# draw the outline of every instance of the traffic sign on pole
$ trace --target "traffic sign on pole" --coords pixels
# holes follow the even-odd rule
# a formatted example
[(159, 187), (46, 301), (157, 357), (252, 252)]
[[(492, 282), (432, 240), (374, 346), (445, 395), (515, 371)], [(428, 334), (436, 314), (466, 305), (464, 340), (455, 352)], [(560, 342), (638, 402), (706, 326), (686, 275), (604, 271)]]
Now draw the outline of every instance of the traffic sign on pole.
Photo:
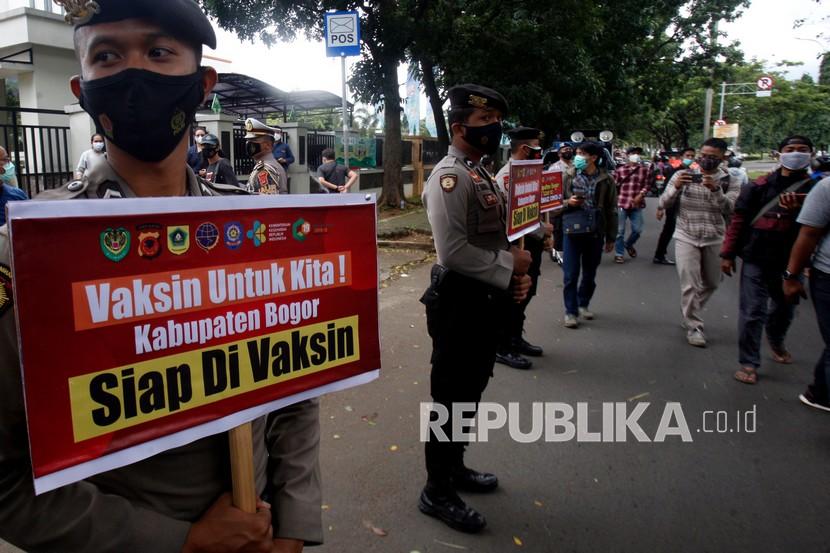
[(346, 71), (345, 56), (360, 56), (360, 19), (357, 11), (327, 12), (324, 17), (324, 35), (326, 46), (326, 56), (331, 57), (341, 57), (342, 93), (342, 122), (344, 157), (344, 165), (349, 168), (348, 145), (347, 95), (346, 82)]
[(769, 76), (763, 76), (758, 79), (756, 83), (758, 89), (762, 91), (771, 90), (774, 84), (774, 79)]
[(326, 55), (330, 57), (351, 56), (360, 56), (360, 23), (359, 14), (355, 11), (326, 12), (324, 20), (324, 35), (326, 43)]

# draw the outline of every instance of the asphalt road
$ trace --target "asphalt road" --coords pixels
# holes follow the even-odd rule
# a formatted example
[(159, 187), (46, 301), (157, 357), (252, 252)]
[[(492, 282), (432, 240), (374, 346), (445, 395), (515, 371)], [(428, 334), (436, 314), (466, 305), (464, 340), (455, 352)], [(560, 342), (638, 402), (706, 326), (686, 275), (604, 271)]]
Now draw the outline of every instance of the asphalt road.
[[(822, 346), (811, 304), (801, 305), (788, 340), (796, 362), (790, 366), (774, 365), (765, 349), (759, 385), (752, 387), (736, 383), (730, 375), (737, 367), (736, 326), (738, 282), (726, 278), (705, 312), (710, 347), (698, 350), (686, 344), (679, 322), (679, 294), (675, 269), (651, 264), (651, 256), (660, 226), (653, 218), (654, 199), (650, 199), (645, 234), (638, 245), (642, 256), (619, 267), (606, 255), (600, 270), (593, 308), (598, 318), (573, 331), (562, 327), (561, 270), (546, 258), (539, 293), (529, 308), (527, 338), (547, 351), (527, 373), (498, 365), (483, 400), (504, 404), (519, 402), (522, 431), (530, 430), (532, 402), (587, 403), (587, 430), (601, 430), (603, 402), (623, 402), (629, 415), (639, 401), (650, 403), (639, 422), (649, 438), (654, 438), (667, 402), (679, 402), (693, 441), (670, 437), (663, 443), (638, 443), (629, 432), (626, 443), (514, 442), (506, 430), (492, 432), (488, 443), (473, 444), (467, 454), (469, 466), (497, 473), (502, 483), (496, 494), (464, 497), (487, 516), (489, 526), (481, 535), (463, 535), (418, 512), (416, 504), (425, 476), (422, 445), (419, 439), (419, 403), (429, 399), (429, 342), (419, 298), (428, 278), (428, 264), (386, 272), (395, 275), (380, 292), (383, 358), (382, 377), (369, 385), (324, 397), (322, 415), (323, 518), (327, 544), (311, 550), (320, 553), (404, 553), (607, 552), (759, 552), (830, 551), (826, 522), (829, 505), (830, 416), (801, 405), (796, 398), (808, 381)], [(703, 432), (715, 428), (715, 414), (704, 420), (704, 411), (723, 411), (724, 434)], [(743, 413), (755, 409), (755, 432), (740, 432)], [(400, 254), (400, 264), (417, 258)]]
[[(652, 218), (655, 201), (651, 198), (640, 257), (619, 267), (607, 255), (600, 270), (594, 305), (598, 318), (576, 330), (562, 328), (561, 271), (546, 259), (540, 293), (530, 306), (526, 337), (547, 350), (530, 371), (522, 372), (498, 365), (483, 400), (502, 403), (520, 402), (522, 430), (529, 431), (531, 402), (588, 402), (588, 429), (600, 430), (603, 402), (625, 402), (630, 413), (637, 401), (651, 403), (639, 422), (653, 439), (666, 402), (680, 402), (694, 442), (685, 443), (674, 437), (659, 443), (617, 443), (514, 443), (506, 430), (492, 433), (490, 442), (472, 445), (467, 456), (469, 466), (498, 473), (502, 484), (494, 495), (464, 497), (487, 516), (489, 526), (481, 535), (462, 535), (419, 513), (415, 504), (424, 481), (423, 448), (418, 436), (419, 402), (428, 400), (429, 342), (418, 297), (426, 284), (429, 267), (421, 266), (382, 291), (383, 376), (372, 384), (324, 398), (323, 414), (324, 521), (327, 541), (319, 553), (365, 552), (428, 553), (467, 551), (493, 553), (521, 550), (539, 552), (763, 552), (830, 551), (830, 537), (827, 533), (830, 446), (829, 415), (809, 409), (797, 401), (822, 347), (811, 304), (801, 305), (788, 340), (796, 361), (792, 366), (774, 365), (765, 349), (760, 382), (755, 388), (735, 382), (730, 375), (737, 367), (736, 327), (738, 281), (726, 278), (707, 309), (706, 318), (710, 347), (698, 350), (686, 344), (679, 322), (679, 293), (675, 269), (651, 264), (651, 254), (661, 225)], [(703, 412), (724, 410), (729, 433), (703, 433)], [(754, 408), (757, 414), (755, 433), (736, 432), (744, 412)]]

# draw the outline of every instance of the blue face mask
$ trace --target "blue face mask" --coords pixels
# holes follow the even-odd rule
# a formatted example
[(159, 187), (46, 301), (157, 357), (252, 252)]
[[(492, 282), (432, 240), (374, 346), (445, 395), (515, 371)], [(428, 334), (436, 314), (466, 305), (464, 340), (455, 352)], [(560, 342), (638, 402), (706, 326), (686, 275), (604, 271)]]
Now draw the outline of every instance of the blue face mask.
[(687, 167), (691, 166), (694, 161), (693, 159), (685, 158), (682, 161), (683, 165)]
[(587, 166), (587, 158), (579, 154), (574, 156), (573, 163), (577, 171), (583, 171)]
[(15, 167), (12, 162), (8, 162), (3, 166), (4, 172), (0, 175), (0, 179), (4, 182), (10, 182), (15, 176)]

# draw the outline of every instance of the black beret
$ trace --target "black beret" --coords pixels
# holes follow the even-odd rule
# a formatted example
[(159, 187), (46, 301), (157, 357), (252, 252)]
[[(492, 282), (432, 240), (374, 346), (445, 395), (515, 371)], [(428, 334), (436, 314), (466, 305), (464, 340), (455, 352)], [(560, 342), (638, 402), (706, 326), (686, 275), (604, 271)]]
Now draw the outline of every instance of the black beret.
[(524, 127), (518, 127), (505, 131), (511, 141), (541, 139), (543, 135), (542, 131), (536, 128)]
[(451, 88), (448, 92), (451, 109), (466, 108), (494, 108), (499, 110), (504, 116), (508, 111), (508, 106), (507, 102), (503, 96), (495, 90), (485, 87), (473, 84), (462, 84)]
[(121, 21), (127, 19), (144, 19), (157, 24), (172, 36), (186, 42), (216, 48), (216, 38), (215, 33), (208, 19), (195, 0), (55, 0), (56, 3), (62, 5), (66, 12), (66, 20), (77, 29), (84, 26)]

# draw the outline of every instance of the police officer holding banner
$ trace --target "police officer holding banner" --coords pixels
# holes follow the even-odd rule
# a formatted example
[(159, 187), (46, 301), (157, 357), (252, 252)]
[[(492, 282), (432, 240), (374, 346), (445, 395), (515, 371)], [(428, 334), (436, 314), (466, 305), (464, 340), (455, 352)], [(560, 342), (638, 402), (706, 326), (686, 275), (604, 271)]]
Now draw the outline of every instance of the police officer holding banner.
[(252, 118), (248, 118), (245, 122), (246, 136), (246, 153), (256, 161), (256, 163), (247, 183), (248, 192), (264, 194), (274, 194), (287, 193), (287, 175), (285, 169), (274, 156), (273, 152), (276, 139), (275, 135), (278, 130)]
[[(320, 473), (319, 468), (319, 406), (316, 400), (299, 402), (253, 422), (254, 475), (258, 494), (271, 502), (259, 501), (256, 513), (247, 513), (231, 505), (228, 437), (221, 433), (156, 455), (144, 460), (35, 497), (28, 445), (10, 268), (10, 246), (8, 228), (0, 226), (0, 353), (0, 537), (29, 552), (162, 553), (233, 551), (299, 553), (305, 544), (322, 542)], [(186, 164), (190, 122), (218, 79), (214, 69), (200, 66), (203, 44), (215, 49), (216, 38), (207, 18), (194, 0), (54, 0), (65, 8), (68, 20), (74, 23), (76, 49), (83, 75), (72, 78), (71, 88), (106, 139), (108, 158), (78, 180), (43, 195), (41, 199), (84, 199), (162, 196), (209, 196), (246, 193), (236, 186), (211, 183), (197, 177)]]
[(428, 479), (419, 501), (420, 510), (443, 521), (451, 527), (466, 532), (478, 532), (486, 526), (485, 517), (465, 504), (456, 491), (491, 492), (499, 484), (495, 475), (476, 471), (464, 465), (465, 442), (452, 440), (453, 403), (477, 404), (492, 374), (498, 340), (510, 302), (524, 300), (530, 287), (530, 277), (526, 275), (532, 259), (528, 252), (509, 245), (506, 237), (504, 197), (495, 180), (479, 163), (482, 156), (496, 153), (502, 136), (502, 119), (507, 111), (507, 103), (501, 94), (489, 88), (467, 83), (449, 90), (452, 142), (447, 155), (433, 168), (422, 197), (432, 229), (439, 262), (432, 268), (431, 283), (421, 300), (426, 306), (428, 330), (433, 342), (431, 381), (431, 395), (436, 405), (431, 415), (435, 422), (443, 409), (450, 415), (441, 427), (444, 437), (431, 430), (425, 449)]
[[(547, 223), (541, 223), (538, 229), (524, 236), (524, 247), (531, 254), (532, 262), (528, 271), (533, 282), (526, 298), (520, 303), (511, 305), (506, 323), (506, 330), (502, 338), (496, 358), (496, 362), (518, 369), (530, 369), (533, 363), (523, 355), (538, 357), (543, 355), (543, 349), (539, 346), (530, 343), (524, 339), (524, 325), (526, 309), (536, 292), (541, 269), (543, 250), (552, 248), (552, 241), (545, 242), (550, 238), (553, 227)], [(529, 160), (542, 158), (541, 140), (544, 134), (539, 129), (527, 127), (517, 127), (507, 131), (511, 146), (511, 160)], [(496, 180), (507, 195), (510, 178), (510, 161), (499, 170), (496, 176)]]

